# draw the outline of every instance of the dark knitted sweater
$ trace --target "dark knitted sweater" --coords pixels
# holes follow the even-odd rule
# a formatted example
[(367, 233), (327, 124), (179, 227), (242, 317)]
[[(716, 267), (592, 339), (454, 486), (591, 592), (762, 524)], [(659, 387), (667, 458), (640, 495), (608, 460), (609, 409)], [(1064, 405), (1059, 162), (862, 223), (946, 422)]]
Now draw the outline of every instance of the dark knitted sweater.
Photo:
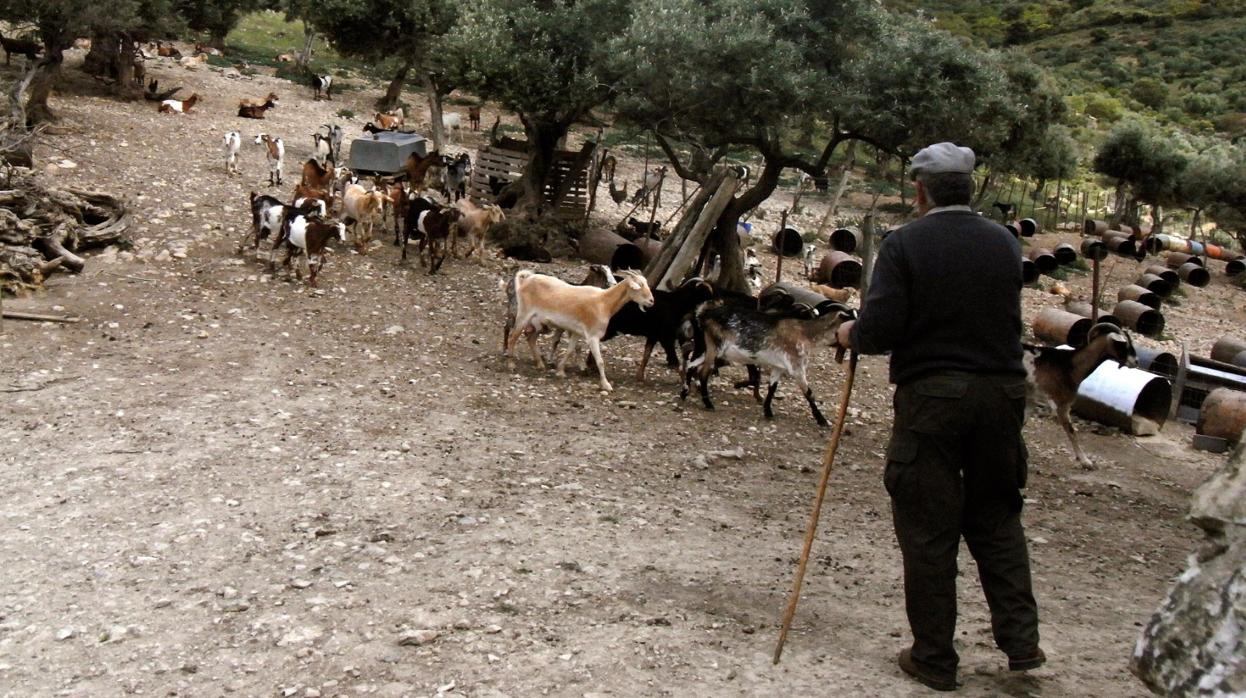
[(1018, 241), (1003, 227), (973, 212), (953, 210), (931, 213), (893, 232), (880, 246), (870, 286), (851, 336), (854, 349), (863, 354), (891, 353), (890, 381), (899, 385), (940, 370), (1025, 375), (1022, 363), (1020, 295), (1022, 285), (1021, 250)]

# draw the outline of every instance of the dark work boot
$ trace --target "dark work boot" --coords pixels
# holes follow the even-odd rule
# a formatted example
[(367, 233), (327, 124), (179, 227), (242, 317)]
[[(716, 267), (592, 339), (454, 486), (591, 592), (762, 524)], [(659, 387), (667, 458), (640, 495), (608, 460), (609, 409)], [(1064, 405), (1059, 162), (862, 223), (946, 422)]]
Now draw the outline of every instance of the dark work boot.
[(1009, 670), (1014, 671), (1026, 671), (1036, 669), (1042, 666), (1046, 660), (1045, 654), (1041, 648), (1036, 648), (1035, 652), (1023, 657), (1009, 658)]
[(905, 649), (900, 652), (897, 662), (902, 671), (926, 686), (938, 691), (955, 691), (958, 685), (954, 674), (948, 675), (939, 673), (919, 666), (911, 657), (911, 650)]

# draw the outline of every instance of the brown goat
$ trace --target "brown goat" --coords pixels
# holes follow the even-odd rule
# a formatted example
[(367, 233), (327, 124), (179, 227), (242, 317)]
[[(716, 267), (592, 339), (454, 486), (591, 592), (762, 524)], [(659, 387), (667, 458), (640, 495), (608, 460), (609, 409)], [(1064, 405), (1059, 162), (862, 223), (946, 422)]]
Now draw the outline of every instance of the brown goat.
[(1079, 385), (1104, 361), (1112, 359), (1122, 366), (1133, 367), (1137, 365), (1136, 354), (1129, 334), (1115, 325), (1108, 323), (1097, 323), (1088, 332), (1086, 345), (1076, 349), (1024, 345), (1027, 370), (1031, 384), (1046, 397), (1058, 422), (1068, 436), (1077, 459), (1085, 469), (1093, 469), (1093, 463), (1082, 450), (1076, 439), (1076, 433), (1070, 418), (1071, 407), (1077, 396)]
[(328, 191), (331, 187), (333, 182), (333, 169), (322, 165), (313, 158), (305, 161), (302, 170), (302, 176), (300, 181), (300, 185), (316, 190)]
[(505, 220), (505, 215), (501, 208), (495, 204), (488, 204), (482, 207), (472, 203), (470, 199), (459, 199), (456, 205), (464, 214), (452, 237), (450, 245), (452, 255), (457, 256), (457, 244), (460, 236), (467, 238), (468, 249), (464, 256), (470, 256), (473, 251), (477, 251), (479, 259), (483, 264), (486, 235), (491, 227)]
[(162, 101), (158, 108), (158, 113), (176, 113), (189, 114), (194, 106), (201, 100), (200, 96), (195, 93), (185, 100), (176, 100), (170, 99)]
[(375, 125), (381, 129), (387, 131), (395, 130), (404, 125), (405, 117), (403, 111), (400, 107), (395, 113), (385, 113), (379, 112), (375, 114), (374, 121)]
[(264, 119), (266, 111), (276, 106), (273, 102), (262, 105), (252, 105), (240, 104), (237, 115), (242, 118), (259, 119)]
[(481, 113), (481, 106), (468, 106), (468, 115), (470, 127), (472, 131), (480, 131)]
[(411, 192), (417, 192), (423, 189), (427, 173), (432, 166), (440, 162), (441, 158), (440, 153), (435, 150), (422, 157), (413, 151), (404, 163), (404, 168), (407, 174), (408, 182)]

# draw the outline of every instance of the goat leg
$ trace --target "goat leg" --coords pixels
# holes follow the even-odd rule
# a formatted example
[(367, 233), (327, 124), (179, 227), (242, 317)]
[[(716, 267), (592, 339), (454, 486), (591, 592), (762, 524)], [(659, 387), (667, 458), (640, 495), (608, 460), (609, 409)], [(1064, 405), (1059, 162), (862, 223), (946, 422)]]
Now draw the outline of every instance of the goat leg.
[(772, 408), (772, 402), (777, 390), (779, 380), (777, 376), (772, 376), (770, 381), (765, 399), (763, 403), (763, 413), (766, 419), (770, 420), (774, 419), (774, 414)]
[(1071, 405), (1061, 405), (1056, 411), (1057, 420), (1068, 436), (1076, 458), (1083, 468), (1087, 470), (1093, 470), (1095, 466), (1091, 460), (1082, 450), (1077, 440), (1075, 429), (1071, 421), (1070, 414)]
[(606, 377), (604, 365), (601, 354), (600, 338), (589, 337), (587, 341), (594, 360), (596, 361), (600, 380), (600, 385), (603, 390), (608, 392), (612, 391), (612, 387)]
[(650, 355), (657, 340), (647, 337), (642, 357), (637, 373), (637, 381), (643, 383), (645, 380), (645, 372)]

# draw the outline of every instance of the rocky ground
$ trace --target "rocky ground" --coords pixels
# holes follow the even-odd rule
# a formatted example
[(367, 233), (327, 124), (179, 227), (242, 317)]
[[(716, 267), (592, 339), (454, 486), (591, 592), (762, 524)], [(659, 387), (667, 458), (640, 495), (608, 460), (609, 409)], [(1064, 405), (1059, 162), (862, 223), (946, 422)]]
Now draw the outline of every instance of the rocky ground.
[[(865, 358), (797, 619), (782, 665), (769, 662), (828, 432), (815, 426), (799, 396), (782, 387), (777, 420), (766, 423), (751, 398), (716, 380), (717, 413), (678, 400), (676, 375), (657, 363), (645, 385), (633, 379), (640, 343), (616, 339), (604, 352), (616, 392), (604, 396), (591, 376), (556, 377), (523, 362), (513, 371), (499, 355), (503, 306), (497, 283), (515, 268), (511, 263), (450, 260), (437, 277), (398, 264), (395, 248), (380, 244), (364, 257), (339, 247), (329, 256), (318, 291), (276, 276), (234, 248), (249, 226), (246, 195), (267, 183), (256, 127), (287, 139), (290, 186), (318, 125), (337, 120), (356, 136), (377, 92), (372, 88), (313, 103), (309, 89), (264, 76), (241, 80), (164, 63), (148, 70), (166, 84), (185, 84), (208, 99), (190, 116), (158, 115), (151, 104), (111, 101), (69, 61), (69, 95), (54, 99), (66, 131), (41, 145), (35, 155), (57, 182), (124, 193), (135, 211), (134, 250), (96, 255), (82, 276), (55, 276), (44, 294), (5, 307), (82, 316), (76, 325), (6, 322), (0, 341), (0, 490), (6, 493), (0, 549), (0, 696), (222, 695), (269, 696), (597, 696), (926, 695), (894, 666), (906, 638), (899, 562), (880, 476), (890, 413), (885, 360)], [(1009, 675), (991, 640), (986, 608), (966, 552), (959, 642), (965, 696), (1139, 695), (1143, 690), (1126, 669), (1133, 644), (1196, 536), (1183, 517), (1189, 493), (1222, 459), (1189, 449), (1190, 427), (1172, 423), (1158, 436), (1138, 440), (1082, 422), (1083, 441), (1100, 468), (1082, 472), (1053, 420), (1040, 416), (1026, 427), (1033, 460), (1026, 516), (1049, 666), (1027, 676)], [(1243, 320), (1239, 292), (1218, 281), (1168, 312), (1169, 334), (1199, 352)], [(838, 398), (844, 371), (826, 355), (813, 370), (814, 388), (829, 413)], [(282, 102), (264, 123), (235, 118), (236, 99), (274, 91)], [(238, 127), (246, 137), (240, 178), (225, 175), (220, 136)], [(1060, 300), (1041, 288), (1026, 291), (1026, 317)], [(579, 262), (536, 265), (569, 278), (583, 275)], [(1108, 264), (1114, 284), (1137, 273), (1133, 263)], [(601, 224), (623, 217), (602, 190)], [(821, 211), (813, 204), (798, 224), (811, 229)], [(1084, 294), (1088, 277), (1076, 274), (1065, 284)], [(469, 133), (461, 147), (472, 150), (484, 140)], [(773, 221), (783, 200), (766, 204)]]

